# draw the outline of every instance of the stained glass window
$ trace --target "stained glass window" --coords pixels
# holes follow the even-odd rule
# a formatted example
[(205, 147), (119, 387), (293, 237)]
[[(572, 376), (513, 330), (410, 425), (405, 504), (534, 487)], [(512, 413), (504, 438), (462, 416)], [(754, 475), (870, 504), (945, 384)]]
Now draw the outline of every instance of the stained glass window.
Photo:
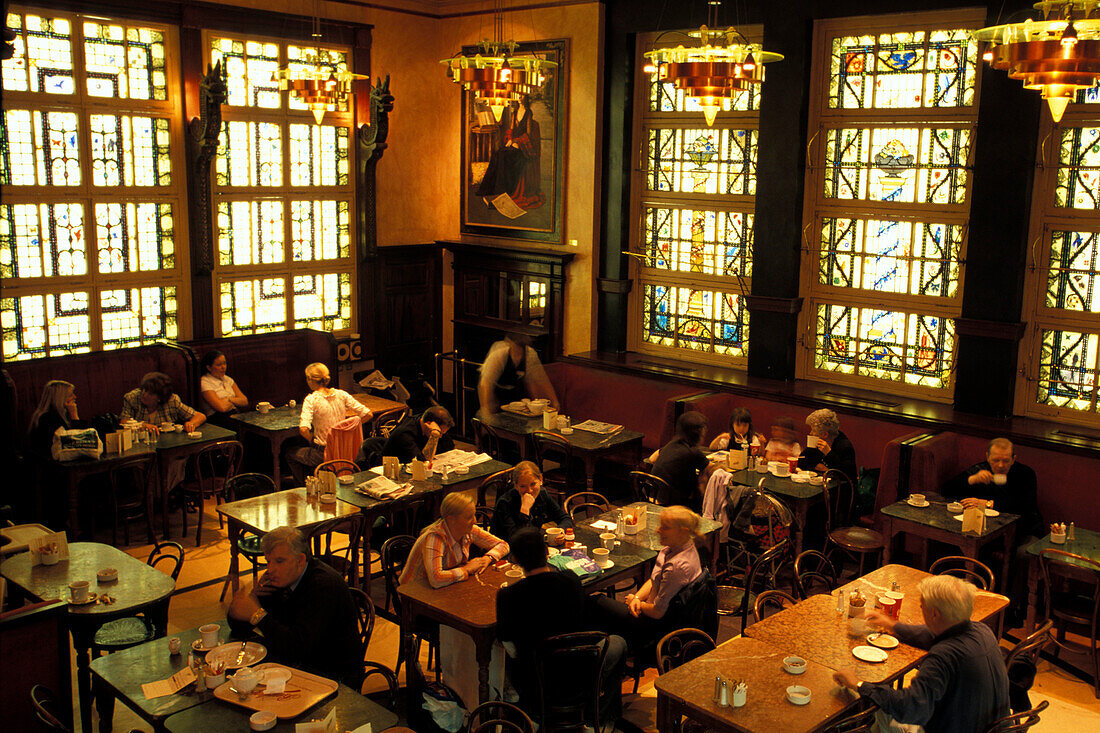
[(1098, 361), (1100, 334), (1060, 330), (1042, 330), (1036, 402), (1037, 404), (1057, 408), (1063, 408), (1097, 415), (1097, 378), (1100, 368)]
[(800, 324), (813, 336), (801, 342), (798, 375), (946, 401), (952, 398), (955, 351), (954, 320), (960, 313), (969, 211), (970, 157), (977, 125), (978, 50), (967, 26), (980, 27), (985, 16), (968, 10), (947, 14), (910, 14), (889, 28), (884, 20), (847, 18), (820, 21), (813, 70), (818, 97), (812, 105), (806, 196), (811, 204), (803, 235), (810, 252), (802, 260), (807, 291)]
[(352, 244), (354, 238), (351, 109), (327, 112), (322, 124), (317, 124), (309, 110), (271, 82), (272, 73), (282, 65), (292, 72), (321, 67), (331, 72), (348, 71), (348, 51), (333, 49), (316, 50), (279, 42), (210, 36), (211, 62), (225, 61), (229, 91), (214, 169), (218, 258), (215, 273), (220, 301), (222, 336), (306, 327), (345, 332), (354, 328), (352, 286), (356, 268)]
[(1100, 210), (1100, 192), (1097, 187), (1100, 183), (1100, 127), (1090, 127), (1071, 126), (1060, 129), (1061, 141), (1055, 193), (1055, 207), (1091, 210)]
[(870, 308), (823, 304), (817, 307), (817, 330), (816, 367), (827, 371), (901, 382), (921, 387), (942, 388), (950, 384), (950, 373), (953, 365), (950, 356), (954, 350), (954, 323), (949, 318)]
[(977, 42), (972, 40), (968, 29), (953, 29), (886, 33), (875, 35), (836, 36), (832, 39), (829, 74), (828, 107), (836, 109), (889, 109), (958, 107), (973, 105), (977, 76)]
[[(755, 196), (757, 183), (758, 112), (763, 89), (757, 88), (742, 93), (725, 106), (711, 127), (706, 125), (701, 106), (639, 63), (639, 96), (636, 107), (641, 116), (644, 146), (639, 155), (636, 191), (639, 199), (631, 249), (636, 255), (636, 284), (631, 294), (634, 317), (630, 345), (637, 350), (735, 366), (746, 365), (749, 319), (743, 296), (751, 287)], [(642, 51), (652, 47), (652, 39), (639, 39)], [(745, 28), (755, 43), (760, 29)]]
[[(4, 188), (0, 209), (0, 275), (4, 295), (1, 308), (4, 359), (25, 359), (98, 349), (140, 345), (159, 339), (180, 337), (178, 303), (188, 301), (186, 273), (176, 241), (186, 242), (185, 194), (181, 178), (173, 175), (173, 125), (179, 124), (178, 77), (170, 79), (170, 49), (177, 46), (170, 28), (136, 25), (78, 15), (9, 12), (5, 24), (15, 34), (15, 56), (3, 62), (3, 138), (0, 142), (0, 183)], [(82, 72), (73, 74), (77, 60)]]

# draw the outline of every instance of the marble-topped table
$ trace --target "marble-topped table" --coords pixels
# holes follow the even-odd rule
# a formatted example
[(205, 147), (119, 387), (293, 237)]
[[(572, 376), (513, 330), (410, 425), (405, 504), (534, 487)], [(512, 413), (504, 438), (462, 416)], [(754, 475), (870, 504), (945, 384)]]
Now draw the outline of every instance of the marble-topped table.
[[(1075, 527), (1075, 539), (1061, 544), (1052, 543), (1049, 535), (1031, 544), (1027, 549), (1029, 562), (1028, 577), (1028, 606), (1024, 632), (1027, 636), (1034, 630), (1041, 575), (1039, 556), (1044, 549), (1056, 549), (1082, 556), (1100, 563), (1100, 533)], [(1081, 566), (1091, 570), (1086, 564)], [(1074, 564), (1079, 564), (1074, 561), (1069, 561)]]
[(756, 486), (761, 485), (763, 489), (781, 499), (790, 507), (796, 518), (796, 526), (792, 528), (796, 555), (803, 551), (803, 534), (807, 524), (809, 508), (823, 500), (823, 486), (793, 481), (790, 477), (779, 477), (767, 472), (760, 472), (750, 469), (742, 469), (732, 472), (732, 481), (745, 486)]

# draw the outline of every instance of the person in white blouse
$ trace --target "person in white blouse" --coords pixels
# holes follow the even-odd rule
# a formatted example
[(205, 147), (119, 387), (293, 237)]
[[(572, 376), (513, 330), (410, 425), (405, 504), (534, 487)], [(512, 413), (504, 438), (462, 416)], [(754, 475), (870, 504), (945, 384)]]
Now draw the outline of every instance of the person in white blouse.
[(297, 485), (303, 485), (306, 476), (324, 461), (325, 446), (332, 427), (344, 419), (349, 411), (364, 420), (370, 419), (372, 412), (344, 391), (329, 387), (330, 375), (328, 368), (323, 363), (312, 363), (305, 368), (305, 376), (311, 392), (304, 400), (299, 423), (299, 433), (309, 442), (308, 446), (299, 448), (288, 454), (288, 462)]
[(218, 422), (218, 416), (245, 410), (250, 406), (248, 400), (233, 378), (227, 375), (227, 359), (223, 352), (212, 350), (205, 354), (201, 361), (202, 373), (200, 381), (200, 393), (205, 403), (201, 408), (212, 422)]

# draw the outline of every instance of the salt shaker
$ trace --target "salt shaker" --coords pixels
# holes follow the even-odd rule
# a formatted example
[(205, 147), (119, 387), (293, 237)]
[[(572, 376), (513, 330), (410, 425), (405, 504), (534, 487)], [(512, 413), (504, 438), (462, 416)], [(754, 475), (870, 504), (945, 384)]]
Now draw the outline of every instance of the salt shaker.
[(1075, 540), (1075, 524), (1071, 521), (1068, 528), (1066, 537), (1067, 541), (1071, 542)]
[(839, 614), (843, 614), (845, 610), (845, 604), (844, 595), (843, 591), (839, 590), (837, 592), (837, 597), (836, 612)]
[(719, 675), (715, 675), (715, 681), (714, 694), (712, 699), (716, 704), (720, 702), (722, 694), (722, 690), (724, 682), (723, 678)]
[(729, 707), (730, 702), (729, 699), (729, 692), (728, 683), (726, 680), (722, 680), (718, 703), (717, 703), (719, 707)]
[(616, 517), (616, 535), (620, 538), (624, 536), (624, 515), (621, 508), (617, 510)]

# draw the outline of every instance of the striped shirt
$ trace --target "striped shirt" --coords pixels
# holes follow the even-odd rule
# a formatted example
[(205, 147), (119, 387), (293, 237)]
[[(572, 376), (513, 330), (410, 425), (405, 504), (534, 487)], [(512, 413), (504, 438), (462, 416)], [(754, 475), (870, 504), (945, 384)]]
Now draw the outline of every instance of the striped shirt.
[(299, 423), (299, 427), (310, 428), (313, 434), (313, 442), (319, 446), (325, 446), (332, 427), (345, 419), (346, 412), (350, 411), (366, 421), (371, 415), (371, 411), (341, 389), (329, 389), (328, 394), (322, 389), (311, 392), (304, 400)]
[(457, 539), (453, 537), (444, 519), (440, 519), (424, 530), (412, 549), (398, 583), (402, 584), (426, 577), (433, 588), (440, 588), (466, 579), (468, 575), (462, 566), (469, 560), (469, 551), (471, 544), (486, 550), (495, 563), (509, 553), (508, 544), (494, 535), (475, 525), (469, 534)]

